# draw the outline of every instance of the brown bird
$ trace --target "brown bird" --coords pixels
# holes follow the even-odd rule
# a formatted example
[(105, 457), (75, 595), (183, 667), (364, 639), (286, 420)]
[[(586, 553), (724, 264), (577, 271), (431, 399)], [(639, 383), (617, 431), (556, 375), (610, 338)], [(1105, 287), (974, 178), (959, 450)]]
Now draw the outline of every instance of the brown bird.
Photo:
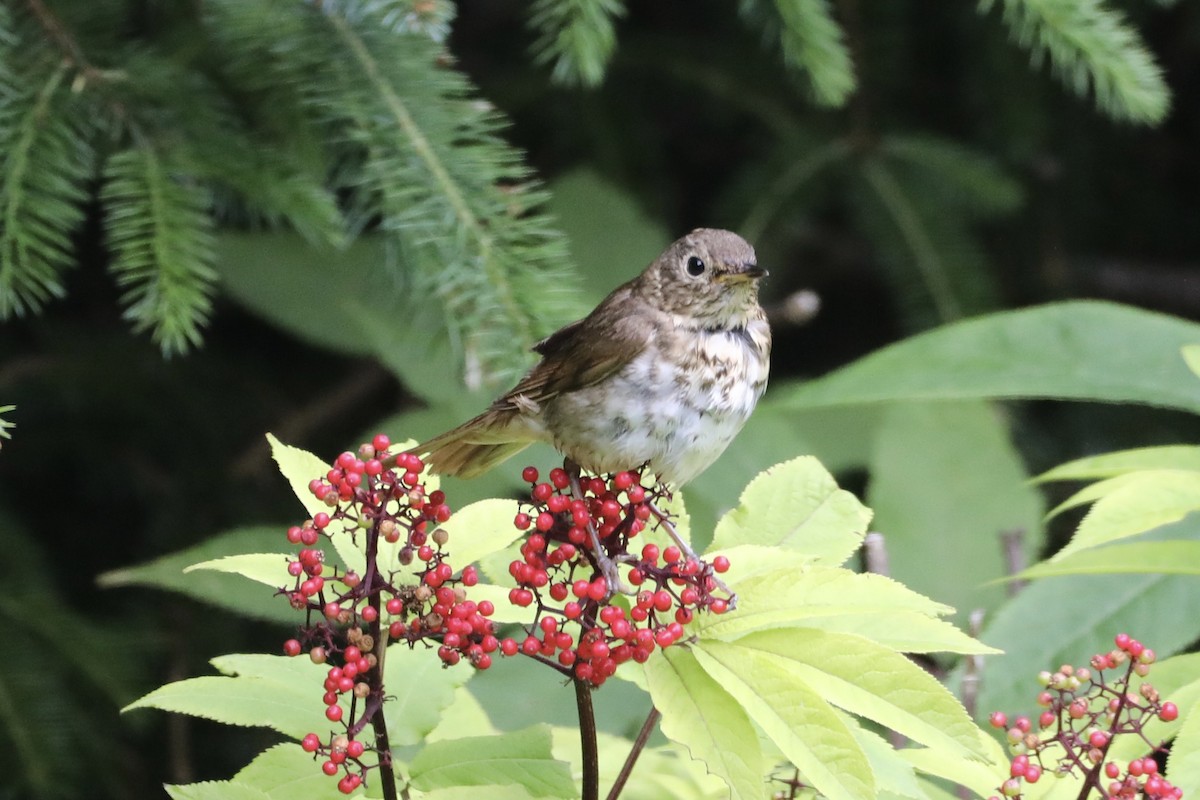
[(573, 463), (597, 475), (648, 466), (663, 482), (677, 489), (704, 470), (723, 452), (747, 420), (767, 384), (771, 338), (765, 314), (757, 301), (758, 281), (767, 273), (757, 266), (754, 249), (738, 235), (725, 230), (697, 229), (671, 244), (642, 274), (614, 290), (585, 318), (564, 327), (532, 348), (543, 357), (513, 389), (496, 400), (479, 416), (414, 448), (437, 473), (470, 477), (478, 475), (537, 441), (549, 442)]

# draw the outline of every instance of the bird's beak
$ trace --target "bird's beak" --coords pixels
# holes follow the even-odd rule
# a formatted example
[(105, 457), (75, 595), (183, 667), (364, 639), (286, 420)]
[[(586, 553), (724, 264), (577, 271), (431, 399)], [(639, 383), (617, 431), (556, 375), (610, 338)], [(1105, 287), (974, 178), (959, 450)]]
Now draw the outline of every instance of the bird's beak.
[(766, 270), (759, 267), (753, 263), (748, 263), (734, 266), (726, 272), (720, 273), (718, 277), (725, 280), (730, 281), (757, 280), (765, 277), (769, 274)]

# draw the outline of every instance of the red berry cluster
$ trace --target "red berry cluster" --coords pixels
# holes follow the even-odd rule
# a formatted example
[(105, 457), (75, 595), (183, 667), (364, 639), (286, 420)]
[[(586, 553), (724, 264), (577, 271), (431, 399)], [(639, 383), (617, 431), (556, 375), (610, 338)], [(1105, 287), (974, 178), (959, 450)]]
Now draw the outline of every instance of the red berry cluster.
[[(537, 468), (525, 467), (522, 478), (531, 485), (529, 510), (517, 513), (514, 523), (519, 530), (531, 532), (520, 549), (521, 558), (512, 562), (508, 571), (518, 584), (508, 596), (517, 607), (536, 607), (535, 619), (522, 642), (507, 638), (500, 644), (503, 654), (534, 656), (598, 687), (625, 661), (645, 662), (656, 647), (664, 648), (678, 641), (697, 610), (724, 613), (729, 607), (729, 599), (712, 595), (718, 585), (713, 573), (728, 570), (729, 560), (720, 556), (710, 564), (686, 555), (676, 546), (644, 545), (639, 554), (629, 553), (629, 544), (655, 516), (652, 502), (662, 494), (643, 487), (640, 471), (622, 471), (606, 477), (580, 477), (578, 486), (581, 497), (575, 497), (569, 474), (561, 467), (550, 471), (547, 482), (540, 482)], [(611, 585), (592, 546), (590, 529), (596, 533), (605, 559), (629, 566), (625, 580), (638, 591), (630, 608), (610, 602), (620, 587)]]
[[(1140, 796), (1165, 800), (1179, 800), (1183, 792), (1159, 775), (1159, 763), (1151, 756), (1136, 758), (1124, 766), (1106, 757), (1114, 737), (1129, 733), (1145, 739), (1143, 729), (1153, 717), (1169, 723), (1177, 718), (1179, 711), (1174, 703), (1161, 701), (1156, 688), (1142, 680), (1134, 690), (1133, 677), (1145, 678), (1156, 658), (1153, 650), (1122, 632), (1115, 637), (1115, 650), (1092, 656), (1089, 667), (1062, 665), (1056, 672), (1042, 671), (1037, 678), (1043, 687), (1036, 700), (1043, 709), (1037, 721), (1037, 733), (1029, 716), (1018, 716), (1011, 725), (1003, 711), (990, 714), (990, 725), (1005, 730), (1012, 757), (1009, 778), (999, 787), (1003, 797), (1020, 798), (1023, 783), (1036, 784), (1046, 769), (1058, 774), (1075, 774), (1079, 769), (1091, 786), (1101, 789), (1101, 774), (1110, 781), (1100, 795), (1127, 800), (1134, 800)], [(1111, 682), (1105, 680), (1104, 670), (1122, 669), (1121, 675)]]
[[(356, 738), (381, 707), (385, 693), (376, 655), (389, 639), (434, 646), (446, 666), (465, 659), (478, 669), (487, 669), (499, 644), (489, 617), (495, 610), (490, 602), (468, 601), (466, 589), (479, 581), (475, 567), (468, 566), (457, 574), (447, 559), (448, 533), (436, 525), (451, 518), (443, 491), (427, 491), (421, 477), (425, 464), (410, 452), (389, 454), (390, 440), (381, 434), (355, 452), (341, 453), (323, 477), (312, 480), (308, 489), (330, 509), (287, 531), (288, 541), (302, 547), (286, 567), (294, 585), (280, 589), (295, 609), (308, 611), (308, 620), (297, 637), (284, 642), (284, 653), (293, 657), (307, 650), (314, 663), (330, 664), (323, 686), (327, 720), (344, 728), (324, 742), (313, 732), (301, 741), (305, 751), (326, 757), (321, 769), (329, 775), (343, 774), (337, 788), (349, 794), (361, 785), (370, 767), (360, 759), (370, 748)], [(365, 538), (366, 563), (363, 576), (351, 571), (326, 573), (323, 550), (315, 546), (323, 539), (338, 535)], [(381, 562), (380, 542), (397, 544), (403, 541), (394, 563)], [(380, 752), (377, 765), (387, 768), (391, 754)], [(351, 702), (348, 716), (338, 701), (347, 694)]]

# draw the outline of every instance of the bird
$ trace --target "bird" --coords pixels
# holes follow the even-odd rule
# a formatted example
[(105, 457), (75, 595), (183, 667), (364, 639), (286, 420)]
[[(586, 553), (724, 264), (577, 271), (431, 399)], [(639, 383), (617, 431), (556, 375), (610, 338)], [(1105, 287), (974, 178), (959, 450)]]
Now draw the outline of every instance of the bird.
[(612, 291), (589, 315), (554, 332), (532, 348), (542, 357), (512, 389), (495, 400), (482, 414), (413, 448), (433, 472), (467, 478), (478, 476), (535, 442), (548, 442), (564, 456), (567, 464), (597, 475), (648, 468), (662, 484), (678, 489), (715, 462), (746, 423), (768, 383), (771, 331), (758, 298), (759, 283), (768, 273), (758, 266), (754, 248), (740, 236), (727, 230), (698, 228), (674, 241), (641, 274)]

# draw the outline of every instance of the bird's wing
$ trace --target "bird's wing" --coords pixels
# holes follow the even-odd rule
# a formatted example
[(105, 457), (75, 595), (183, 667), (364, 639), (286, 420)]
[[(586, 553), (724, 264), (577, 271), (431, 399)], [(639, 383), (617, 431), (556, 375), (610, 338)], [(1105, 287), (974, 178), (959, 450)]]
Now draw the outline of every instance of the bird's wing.
[[(653, 313), (647, 314), (636, 298), (626, 293), (613, 293), (587, 318), (567, 325), (535, 345), (533, 349), (544, 357), (511, 391), (496, 401), (494, 407), (511, 407), (543, 402), (556, 396), (591, 386), (617, 372), (648, 347), (655, 337), (658, 320)], [(613, 313), (618, 307), (626, 313)]]

